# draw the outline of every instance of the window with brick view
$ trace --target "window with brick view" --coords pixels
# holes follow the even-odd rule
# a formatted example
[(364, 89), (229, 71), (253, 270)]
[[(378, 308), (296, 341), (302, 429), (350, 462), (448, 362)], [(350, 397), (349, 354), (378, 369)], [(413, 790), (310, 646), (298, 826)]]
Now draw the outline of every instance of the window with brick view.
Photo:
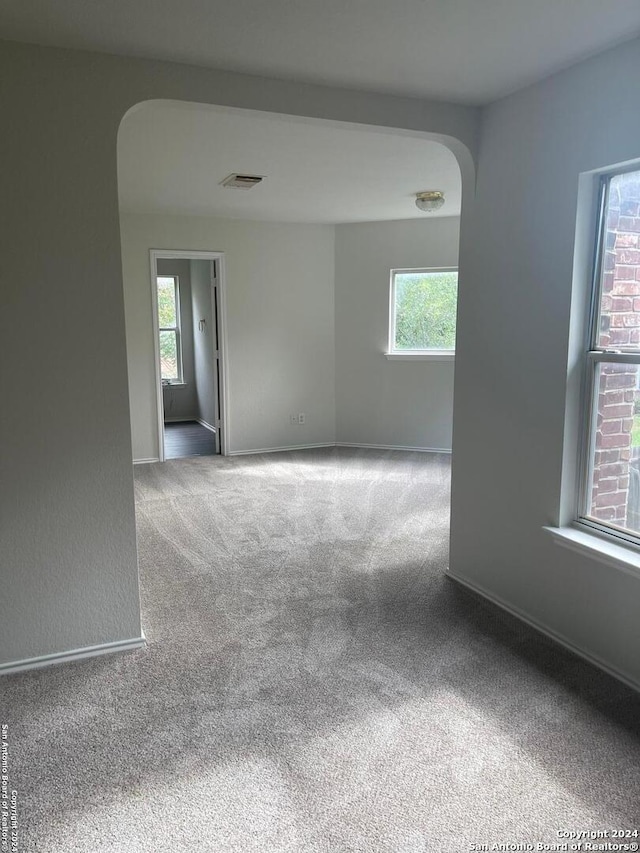
[(640, 537), (640, 181), (640, 170), (613, 175), (603, 179), (596, 265), (594, 279), (596, 290), (589, 350), (587, 357), (589, 395), (586, 416), (590, 424), (584, 474), (585, 487), (580, 515), (596, 525), (633, 538)]

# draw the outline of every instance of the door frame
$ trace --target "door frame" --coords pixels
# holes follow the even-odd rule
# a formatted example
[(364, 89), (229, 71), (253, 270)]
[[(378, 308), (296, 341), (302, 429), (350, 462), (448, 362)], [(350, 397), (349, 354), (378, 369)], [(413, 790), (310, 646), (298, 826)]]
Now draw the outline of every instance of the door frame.
[[(150, 264), (154, 357), (154, 366), (156, 390), (158, 458), (160, 462), (165, 461), (164, 434), (164, 406), (160, 362), (159, 329), (157, 299), (157, 261), (167, 259), (194, 260), (207, 260), (216, 262), (216, 281), (211, 283), (210, 296), (213, 317), (217, 317), (217, 335), (218, 343), (217, 358), (220, 363), (218, 396), (220, 412), (219, 423), (215, 426), (219, 430), (220, 454), (226, 456), (229, 452), (228, 360), (228, 351), (226, 333), (226, 291), (225, 258), (224, 253), (219, 251), (206, 251), (155, 249), (149, 249)], [(218, 292), (218, 309), (216, 313), (214, 285)]]

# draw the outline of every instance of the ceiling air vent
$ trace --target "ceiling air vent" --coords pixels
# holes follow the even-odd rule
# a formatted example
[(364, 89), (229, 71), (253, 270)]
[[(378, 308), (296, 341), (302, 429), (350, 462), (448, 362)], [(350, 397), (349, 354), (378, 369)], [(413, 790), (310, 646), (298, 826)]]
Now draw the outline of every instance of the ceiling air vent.
[(251, 189), (263, 181), (263, 176), (257, 176), (241, 174), (230, 174), (225, 180), (221, 182), (221, 185), (230, 188), (244, 189), (246, 190)]

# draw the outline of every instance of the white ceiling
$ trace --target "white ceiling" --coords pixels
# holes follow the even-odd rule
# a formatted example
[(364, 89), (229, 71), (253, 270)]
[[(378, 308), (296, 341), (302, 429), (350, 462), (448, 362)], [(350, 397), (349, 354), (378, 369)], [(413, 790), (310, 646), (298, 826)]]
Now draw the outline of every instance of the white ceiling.
[[(118, 141), (118, 158), (120, 205), (124, 211), (171, 213), (288, 222), (340, 223), (460, 215), (461, 177), (455, 156), (444, 146), (414, 134), (402, 134), (255, 112), (156, 100), (140, 105), (123, 120)], [(447, 202), (436, 215), (417, 212), (414, 193), (427, 189), (443, 189)], [(249, 191), (220, 187), (220, 183), (232, 172), (265, 176), (264, 182)]]
[(636, 0), (265, 0), (47, 0), (4, 0), (0, 5), (0, 38), (176, 61), (273, 77), (475, 104), (484, 104), (618, 42), (629, 39), (640, 33), (640, 3)]

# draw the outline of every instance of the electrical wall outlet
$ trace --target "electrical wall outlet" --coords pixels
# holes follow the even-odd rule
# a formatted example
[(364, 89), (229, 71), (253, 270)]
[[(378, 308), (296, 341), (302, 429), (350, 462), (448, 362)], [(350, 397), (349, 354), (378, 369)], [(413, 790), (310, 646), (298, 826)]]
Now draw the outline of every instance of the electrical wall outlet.
[(293, 425), (297, 425), (299, 422), (299, 416), (296, 414), (290, 414), (290, 424)]
[(306, 424), (306, 414), (304, 413), (299, 413), (298, 416), (298, 422), (301, 426), (302, 425)]

